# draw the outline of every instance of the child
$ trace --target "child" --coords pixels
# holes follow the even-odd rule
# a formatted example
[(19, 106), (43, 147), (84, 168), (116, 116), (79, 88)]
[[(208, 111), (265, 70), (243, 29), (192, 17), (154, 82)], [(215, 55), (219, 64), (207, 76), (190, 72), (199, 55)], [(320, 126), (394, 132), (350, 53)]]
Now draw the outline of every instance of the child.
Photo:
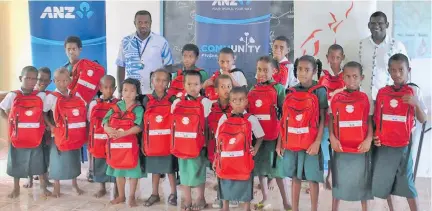
[[(206, 166), (208, 165), (203, 148), (205, 144), (205, 135), (206, 119), (209, 115), (212, 103), (209, 99), (200, 96), (201, 84), (200, 75), (198, 72), (190, 71), (185, 74), (184, 87), (186, 91), (187, 95), (174, 101), (171, 110), (172, 115), (171, 119), (173, 123), (172, 128), (173, 142), (171, 146), (171, 153), (178, 158), (180, 178), (181, 185), (183, 185), (184, 199), (183, 211), (201, 210), (207, 207), (204, 194), (206, 175)], [(191, 191), (192, 187), (198, 187), (198, 197), (193, 205)]]
[[(80, 161), (81, 153), (80, 149), (86, 140), (87, 142), (86, 131), (86, 126), (85, 122), (86, 116), (85, 102), (78, 96), (69, 96), (70, 91), (67, 88), (71, 80), (67, 69), (63, 67), (55, 71), (54, 76), (54, 82), (56, 86), (55, 91), (47, 95), (46, 99), (44, 102), (44, 114), (45, 122), (50, 128), (51, 133), (55, 136), (55, 144), (51, 144), (50, 156), (49, 177), (55, 180), (53, 194), (54, 197), (60, 197), (60, 180), (67, 180), (72, 179), (72, 187), (79, 196), (84, 193), (78, 186), (76, 178), (81, 174), (81, 165)], [(52, 110), (55, 124), (52, 123), (53, 121), (47, 113)], [(72, 114), (69, 123), (66, 114)], [(68, 131), (70, 126), (70, 134)], [(70, 103), (70, 105), (64, 106)]]
[(112, 204), (118, 204), (126, 201), (125, 190), (126, 177), (130, 178), (129, 180), (130, 188), (128, 205), (131, 207), (137, 206), (135, 196), (136, 189), (139, 178), (146, 177), (146, 174), (141, 171), (139, 155), (138, 142), (137, 134), (141, 131), (143, 116), (143, 108), (139, 105), (138, 98), (141, 92), (139, 80), (128, 78), (123, 81), (122, 86), (122, 94), (123, 100), (117, 102), (115, 106), (110, 109), (104, 118), (102, 122), (105, 131), (108, 135), (110, 137), (107, 148), (107, 162), (108, 166), (106, 172), (108, 176), (116, 177), (116, 180), (119, 196), (110, 202)]
[(100, 82), (99, 89), (101, 93), (100, 97), (91, 101), (88, 108), (88, 115), (90, 135), (89, 140), (89, 151), (92, 156), (90, 158), (90, 163), (92, 163), (94, 176), (94, 181), (100, 183), (100, 189), (93, 196), (97, 198), (103, 197), (106, 193), (105, 183), (110, 182), (115, 184), (115, 178), (110, 176), (106, 175), (107, 166), (106, 159), (106, 143), (108, 136), (104, 132), (102, 125), (102, 121), (109, 109), (113, 106), (119, 101), (113, 97), (114, 92), (116, 89), (116, 85), (115, 78), (110, 75), (105, 75)]
[(9, 129), (9, 138), (12, 142), (9, 146), (7, 165), (7, 174), (14, 178), (14, 187), (12, 191), (8, 196), (10, 198), (18, 198), (20, 191), (19, 182), (20, 178), (26, 178), (37, 174), (41, 179), (40, 188), (44, 196), (48, 196), (52, 193), (46, 189), (44, 175), (46, 172), (46, 168), (44, 164), (43, 145), (42, 141), (45, 128), (43, 121), (43, 101), (46, 96), (44, 92), (34, 91), (37, 80), (38, 72), (36, 68), (31, 66), (26, 66), (23, 69), (19, 78), (22, 89), (8, 93), (0, 104), (1, 112), (2, 116), (7, 119), (10, 124)]
[[(268, 184), (267, 177), (277, 176), (275, 173), (274, 165), (276, 160), (275, 153), (277, 139), (279, 135), (279, 130), (275, 130), (279, 125), (279, 113), (281, 110), (285, 96), (285, 88), (280, 84), (274, 81), (272, 78), (274, 71), (278, 66), (278, 62), (267, 56), (263, 56), (258, 59), (257, 64), (257, 71), (256, 73), (258, 82), (251, 90), (248, 95), (249, 107), (249, 112), (257, 117), (265, 133), (264, 140), (255, 158), (255, 165), (254, 174), (259, 177), (263, 199), (256, 205), (256, 209), (261, 209), (267, 206), (266, 203), (268, 195)], [(284, 209), (286, 210), (291, 208), (287, 198), (287, 184), (284, 184), (284, 177), (282, 176), (277, 179), (277, 181), (283, 201)]]
[(183, 72), (187, 70), (193, 70), (199, 72), (201, 76), (201, 80), (205, 82), (208, 78), (208, 75), (206, 71), (195, 66), (196, 63), (199, 57), (199, 51), (198, 47), (194, 44), (187, 44), (183, 47), (182, 52), (182, 63), (179, 69), (178, 68), (174, 74), (173, 72), (172, 79), (173, 79), (170, 84), (170, 86), (168, 90), (168, 96), (170, 96), (174, 95), (178, 97), (180, 97), (184, 94), (184, 90), (183, 83), (184, 77)]
[[(45, 184), (48, 186), (53, 185), (49, 182), (48, 177), (48, 170), (49, 162), (51, 138), (51, 134), (49, 131), (50, 127), (46, 127), (45, 130), (46, 130), (43, 137), (43, 144), (44, 158), (45, 166), (47, 169), (45, 175), (44, 174)], [(51, 82), (51, 70), (47, 67), (43, 67), (38, 70), (38, 80), (35, 89), (41, 92), (46, 92), (44, 93), (49, 94), (49, 92), (45, 90)], [(33, 178), (31, 175), (28, 179), (28, 183), (22, 186), (25, 188), (32, 188), (33, 184)], [(34, 178), (35, 180), (39, 180), (39, 176), (35, 176)]]
[[(343, 78), (343, 73), (341, 70), (341, 64), (345, 57), (343, 48), (339, 44), (334, 44), (329, 47), (328, 52), (326, 56), (331, 69), (330, 71), (327, 70), (323, 70), (324, 75), (319, 78), (318, 84), (327, 87), (327, 96), (329, 104), (330, 104), (332, 96), (339, 92), (343, 90), (344, 86), (345, 86)], [(330, 116), (326, 115), (325, 126), (323, 134), (323, 138), (321, 143), (321, 147), (324, 157), (324, 161), (328, 162), (330, 158), (329, 149), (329, 136), (328, 125), (329, 117)], [(331, 170), (329, 167), (326, 179), (326, 188), (331, 189), (330, 181), (329, 180), (331, 174)]]
[[(219, 120), (221, 116), (225, 114), (230, 113), (232, 109), (229, 103), (229, 94), (232, 88), (232, 80), (230, 76), (224, 74), (218, 76), (215, 80), (214, 84), (215, 86), (215, 90), (218, 96), (218, 100), (212, 104), (211, 111), (208, 117), (209, 131), (208, 135), (209, 135), (207, 148), (207, 152), (208, 158), (211, 164), (213, 164), (216, 144), (215, 137), (216, 132), (218, 125)], [(222, 203), (217, 197), (213, 204), (213, 208), (222, 208)], [(238, 203), (235, 201), (230, 201), (230, 207), (237, 207)], [(216, 184), (213, 188), (217, 189), (218, 185)]]
[(234, 62), (235, 59), (233, 49), (226, 47), (220, 50), (218, 57), (218, 62), (220, 69), (213, 74), (209, 79), (204, 82), (203, 87), (205, 90), (206, 95), (210, 100), (215, 101), (218, 99), (214, 89), (214, 81), (218, 75), (222, 74), (226, 74), (230, 76), (233, 82), (233, 87), (240, 86), (247, 87), (247, 81), (243, 72), (241, 69), (235, 67)]
[(332, 182), (334, 187), (332, 191), (333, 197), (332, 211), (339, 211), (339, 204), (340, 200), (351, 201), (361, 201), (363, 211), (367, 211), (367, 200), (373, 199), (371, 191), (370, 180), (371, 176), (371, 156), (369, 152), (372, 140), (373, 127), (372, 126), (372, 120), (373, 110), (371, 101), (367, 95), (360, 90), (360, 84), (364, 77), (362, 68), (360, 64), (356, 62), (348, 62), (343, 69), (343, 75), (346, 86), (345, 90), (334, 95), (331, 102), (331, 109), (329, 109), (330, 117), (328, 127), (329, 127), (331, 146), (334, 151), (334, 156), (332, 162), (333, 179)]
[(294, 67), (294, 74), (299, 79), (300, 83), (294, 87), (289, 89), (283, 107), (281, 122), (281, 136), (278, 138), (277, 151), (282, 160), (282, 164), (279, 170), (283, 176), (292, 178), (292, 195), (293, 211), (299, 211), (299, 201), (301, 186), (301, 180), (305, 180), (309, 182), (311, 199), (311, 211), (317, 211), (318, 207), (319, 182), (323, 182), (322, 154), (319, 153), (324, 125), (325, 113), (328, 107), (327, 96), (325, 87), (317, 86), (317, 82), (312, 79), (314, 74), (318, 73), (318, 77), (320, 76), (322, 65), (320, 61), (315, 59), (311, 56), (305, 55), (296, 60)]
[(277, 36), (273, 42), (272, 49), (272, 54), (274, 59), (279, 63), (279, 67), (273, 74), (273, 79), (277, 82), (281, 84), (286, 88), (295, 86), (298, 82), (294, 75), (293, 66), (289, 61), (287, 57), (289, 52), (290, 52), (289, 41), (285, 36)]
[(161, 175), (168, 174), (171, 189), (171, 193), (168, 198), (168, 203), (173, 206), (177, 206), (177, 197), (175, 171), (176, 161), (170, 152), (170, 145), (171, 141), (170, 136), (170, 121), (169, 119), (172, 102), (171, 97), (166, 93), (170, 80), (170, 75), (168, 71), (164, 69), (159, 69), (154, 71), (151, 77), (152, 85), (154, 89), (153, 93), (144, 97), (142, 105), (145, 108), (144, 119), (143, 144), (144, 148), (143, 152), (146, 156), (145, 164), (146, 172), (152, 174), (152, 194), (146, 201), (144, 205), (148, 207), (160, 201), (159, 190), (159, 183)]
[(374, 139), (374, 144), (378, 146), (374, 154), (373, 163), (372, 194), (376, 197), (387, 199), (390, 210), (394, 211), (391, 195), (397, 195), (402, 197), (406, 197), (411, 211), (419, 210), (418, 205), (416, 188), (414, 183), (413, 168), (413, 161), (410, 153), (412, 144), (410, 137), (413, 131), (413, 126), (415, 118), (421, 123), (425, 123), (427, 110), (420, 89), (415, 85), (409, 83), (409, 75), (411, 70), (408, 59), (404, 54), (396, 54), (389, 58), (388, 71), (395, 85), (385, 87), (379, 90), (377, 97), (374, 116), (375, 120), (376, 128)]
[[(253, 177), (252, 173), (254, 164), (253, 158), (260, 147), (264, 137), (264, 132), (257, 118), (252, 115), (247, 113), (245, 109), (248, 104), (247, 91), (244, 87), (234, 87), (230, 93), (230, 104), (233, 109), (231, 114), (225, 114), (220, 118), (216, 134), (217, 144), (217, 157), (213, 164), (218, 176), (219, 190), (220, 197), (223, 202), (222, 210), (229, 211), (229, 201), (240, 201), (245, 202), (245, 211), (251, 211), (250, 202), (253, 197)], [(252, 133), (256, 139), (256, 146), (252, 146)]]

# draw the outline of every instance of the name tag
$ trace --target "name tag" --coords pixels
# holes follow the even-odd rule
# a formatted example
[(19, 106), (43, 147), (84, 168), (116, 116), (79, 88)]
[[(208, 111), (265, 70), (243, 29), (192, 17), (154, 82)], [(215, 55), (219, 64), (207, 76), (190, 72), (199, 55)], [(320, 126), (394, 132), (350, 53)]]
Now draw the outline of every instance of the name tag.
[(40, 123), (18, 123), (18, 128), (40, 128)]
[(108, 135), (106, 134), (94, 134), (94, 139), (108, 139)]
[(95, 88), (96, 90), (96, 85), (93, 84), (88, 82), (81, 79), (79, 79), (77, 83), (81, 85), (89, 88), (94, 90)]
[(296, 128), (292, 127), (288, 127), (288, 133), (297, 134), (305, 134), (309, 133), (309, 129), (308, 127)]
[(72, 123), (68, 124), (69, 129), (84, 128), (86, 127), (86, 122), (79, 122), (77, 123)]
[(192, 139), (197, 137), (197, 133), (185, 132), (175, 132), (175, 135), (173, 135), (177, 138), (190, 138)]
[(270, 115), (254, 115), (256, 116), (258, 120), (263, 121), (269, 121), (270, 119)]
[(407, 119), (406, 116), (392, 115), (383, 114), (382, 120), (385, 121), (400, 122), (406, 122)]
[(244, 152), (243, 150), (241, 151), (222, 151), (221, 153), (221, 157), (240, 157), (244, 156)]
[(362, 122), (361, 120), (358, 120), (354, 121), (340, 121), (339, 123), (339, 127), (343, 128), (348, 127), (360, 127), (362, 126)]
[(111, 149), (127, 149), (132, 148), (132, 143), (111, 143), (110, 146)]
[(171, 130), (169, 129), (161, 129), (157, 130), (149, 130), (149, 136), (165, 135), (169, 135), (171, 132)]

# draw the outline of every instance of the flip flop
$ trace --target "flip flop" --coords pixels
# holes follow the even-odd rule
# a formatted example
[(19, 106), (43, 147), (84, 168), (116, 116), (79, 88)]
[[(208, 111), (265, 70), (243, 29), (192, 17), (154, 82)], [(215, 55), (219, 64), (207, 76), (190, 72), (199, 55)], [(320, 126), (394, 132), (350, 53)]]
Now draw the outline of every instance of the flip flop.
[(144, 205), (144, 206), (149, 207), (153, 205), (155, 203), (160, 202), (160, 197), (157, 195), (151, 195), (146, 201)]
[(168, 203), (173, 206), (177, 206), (177, 195), (174, 194), (170, 194), (168, 198)]

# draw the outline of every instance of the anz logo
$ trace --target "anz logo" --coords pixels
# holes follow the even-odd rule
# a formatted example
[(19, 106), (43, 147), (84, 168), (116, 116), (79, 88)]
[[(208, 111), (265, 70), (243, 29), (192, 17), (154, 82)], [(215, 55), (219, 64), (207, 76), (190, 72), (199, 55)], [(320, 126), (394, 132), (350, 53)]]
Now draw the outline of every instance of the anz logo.
[(250, 5), (251, 1), (252, 0), (214, 0), (212, 4), (212, 6), (242, 6), (246, 6)]
[(80, 19), (85, 18), (90, 19), (94, 14), (93, 10), (91, 12), (90, 4), (86, 2), (82, 2), (79, 7), (79, 10), (76, 11), (76, 8), (72, 6), (59, 6), (61, 7), (53, 6), (54, 7), (49, 6), (45, 8), (40, 17), (42, 19), (48, 18), (49, 19), (75, 19), (77, 15)]

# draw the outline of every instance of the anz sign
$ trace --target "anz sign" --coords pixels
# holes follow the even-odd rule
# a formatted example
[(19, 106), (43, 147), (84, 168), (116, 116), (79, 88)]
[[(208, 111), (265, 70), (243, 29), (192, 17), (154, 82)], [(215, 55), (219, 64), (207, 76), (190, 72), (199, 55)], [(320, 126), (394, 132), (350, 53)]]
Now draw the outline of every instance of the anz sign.
[(94, 12), (92, 10), (91, 12), (90, 4), (86, 2), (82, 2), (79, 6), (78, 11), (76, 7), (70, 6), (51, 6), (45, 7), (45, 8), (40, 16), (41, 20), (46, 18), (51, 19), (74, 19), (78, 16), (80, 19), (85, 18), (89, 19), (93, 16)]

